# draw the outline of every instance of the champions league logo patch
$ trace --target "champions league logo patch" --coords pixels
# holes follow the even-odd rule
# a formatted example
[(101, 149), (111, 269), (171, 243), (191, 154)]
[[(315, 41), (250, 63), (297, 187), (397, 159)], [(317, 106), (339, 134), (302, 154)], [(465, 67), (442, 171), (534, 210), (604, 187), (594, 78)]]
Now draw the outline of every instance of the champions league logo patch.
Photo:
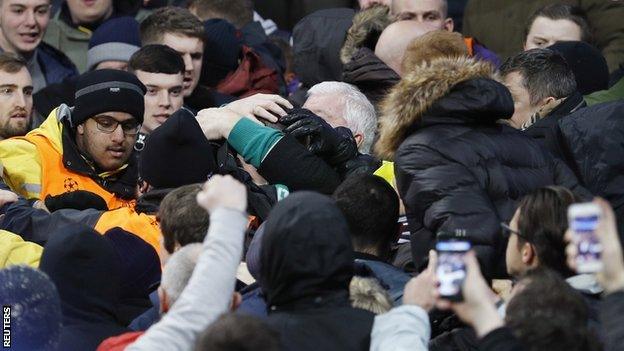
[(78, 183), (72, 178), (66, 178), (64, 181), (64, 187), (67, 192), (72, 192), (78, 190)]

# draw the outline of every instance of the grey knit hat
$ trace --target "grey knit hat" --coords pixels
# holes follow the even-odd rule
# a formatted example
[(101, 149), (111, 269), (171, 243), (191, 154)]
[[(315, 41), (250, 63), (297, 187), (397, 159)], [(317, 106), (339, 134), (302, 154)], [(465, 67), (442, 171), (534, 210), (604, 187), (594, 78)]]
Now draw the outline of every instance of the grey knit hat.
[(134, 18), (125, 16), (126, 17), (118, 17), (110, 19), (101, 24), (93, 34), (89, 42), (89, 47), (87, 55), (87, 70), (92, 70), (100, 63), (106, 61), (122, 61), (127, 62), (134, 53), (140, 49), (141, 43), (138, 23)]

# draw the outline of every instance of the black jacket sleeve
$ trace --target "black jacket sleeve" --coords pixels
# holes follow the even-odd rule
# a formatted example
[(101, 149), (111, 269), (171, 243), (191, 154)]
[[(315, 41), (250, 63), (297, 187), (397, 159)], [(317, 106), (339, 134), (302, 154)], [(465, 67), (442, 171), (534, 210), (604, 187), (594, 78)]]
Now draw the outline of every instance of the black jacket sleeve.
[(524, 349), (521, 344), (508, 328), (502, 327), (492, 331), (486, 335), (480, 340), (478, 349), (481, 351), (523, 351)]
[(90, 227), (94, 227), (103, 212), (99, 210), (93, 209), (84, 210), (64, 209), (49, 213), (41, 209), (36, 209), (32, 207), (31, 201), (21, 199), (16, 202), (6, 206), (3, 210), (5, 211), (0, 222), (0, 229), (6, 230), (21, 236), (23, 240), (36, 243), (43, 246), (47, 241), (50, 233), (54, 232), (55, 229), (72, 223), (81, 223)]
[(605, 351), (610, 351), (621, 350), (622, 345), (624, 345), (624, 291), (621, 291), (607, 295), (601, 303), (600, 313), (600, 317), (604, 333)]
[(339, 174), (320, 158), (311, 153), (295, 139), (286, 135), (268, 152), (257, 171), (271, 184), (282, 184), (288, 187), (290, 191), (308, 190), (315, 191), (326, 194), (331, 194), (341, 182)]
[(428, 249), (433, 246), (436, 234), (441, 231), (453, 233), (457, 230), (463, 230), (467, 238), (471, 241), (479, 259), (485, 275), (491, 277), (500, 269), (496, 260), (498, 247), (502, 247), (500, 232), (500, 218), (489, 196), (484, 189), (480, 180), (463, 165), (448, 158), (429, 147), (419, 144), (414, 144), (400, 148), (396, 158), (395, 171), (399, 193), (405, 205), (412, 238), (412, 251), (414, 255), (414, 262), (417, 267), (427, 258)]

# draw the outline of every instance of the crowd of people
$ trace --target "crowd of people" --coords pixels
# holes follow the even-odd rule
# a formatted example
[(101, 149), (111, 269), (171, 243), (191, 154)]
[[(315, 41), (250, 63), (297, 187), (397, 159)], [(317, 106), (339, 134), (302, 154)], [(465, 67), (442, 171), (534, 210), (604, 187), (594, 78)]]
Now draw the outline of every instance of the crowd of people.
[[(616, 351), (624, 346), (624, 11), (623, 1), (589, 0), (264, 0), (0, 0), (0, 302), (3, 308), (3, 349), (60, 351), (175, 350), (347, 350)], [(588, 273), (579, 266), (579, 245), (568, 210), (582, 202), (597, 210), (593, 232), (600, 269)], [(459, 273), (439, 287), (446, 255), (439, 243), (467, 243), (471, 249), (450, 258)], [(460, 291), (455, 297), (446, 294), (455, 284)]]

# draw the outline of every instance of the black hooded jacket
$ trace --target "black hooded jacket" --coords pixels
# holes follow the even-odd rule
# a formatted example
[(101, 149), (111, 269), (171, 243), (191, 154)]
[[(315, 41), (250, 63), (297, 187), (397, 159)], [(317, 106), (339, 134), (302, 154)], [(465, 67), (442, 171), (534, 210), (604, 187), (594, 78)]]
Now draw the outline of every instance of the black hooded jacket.
[(117, 311), (120, 295), (120, 269), (115, 250), (109, 241), (93, 230), (85, 226), (76, 224), (60, 228), (51, 236), (44, 248), (39, 268), (48, 274), (57, 287), (61, 301), (63, 321), (59, 346), (59, 350), (75, 351), (95, 350), (101, 341), (109, 337), (119, 335), (130, 331), (118, 322)]
[(472, 59), (438, 59), (410, 73), (389, 95), (385, 103), (393, 109), (394, 114), (384, 113), (378, 148), (383, 151), (385, 145), (400, 145), (394, 155), (397, 186), (406, 208), (411, 238), (412, 252), (416, 265), (420, 266), (427, 257), (428, 251), (435, 244), (436, 234), (442, 231), (452, 233), (458, 230), (470, 240), (475, 248), (486, 277), (505, 276), (504, 253), (506, 242), (501, 234), (500, 222), (510, 220), (521, 198), (537, 188), (558, 183), (553, 158), (527, 135), (500, 122), (513, 114), (513, 100), (506, 87), (492, 79), (492, 67)]
[(368, 350), (374, 315), (370, 312), (351, 307), (349, 301), (349, 284), (353, 274), (353, 264), (354, 258), (347, 223), (337, 206), (329, 197), (312, 192), (299, 192), (291, 195), (277, 204), (269, 216), (262, 241), (260, 283), (269, 307), (269, 324), (281, 334), (283, 350), (318, 350), (331, 351)]

